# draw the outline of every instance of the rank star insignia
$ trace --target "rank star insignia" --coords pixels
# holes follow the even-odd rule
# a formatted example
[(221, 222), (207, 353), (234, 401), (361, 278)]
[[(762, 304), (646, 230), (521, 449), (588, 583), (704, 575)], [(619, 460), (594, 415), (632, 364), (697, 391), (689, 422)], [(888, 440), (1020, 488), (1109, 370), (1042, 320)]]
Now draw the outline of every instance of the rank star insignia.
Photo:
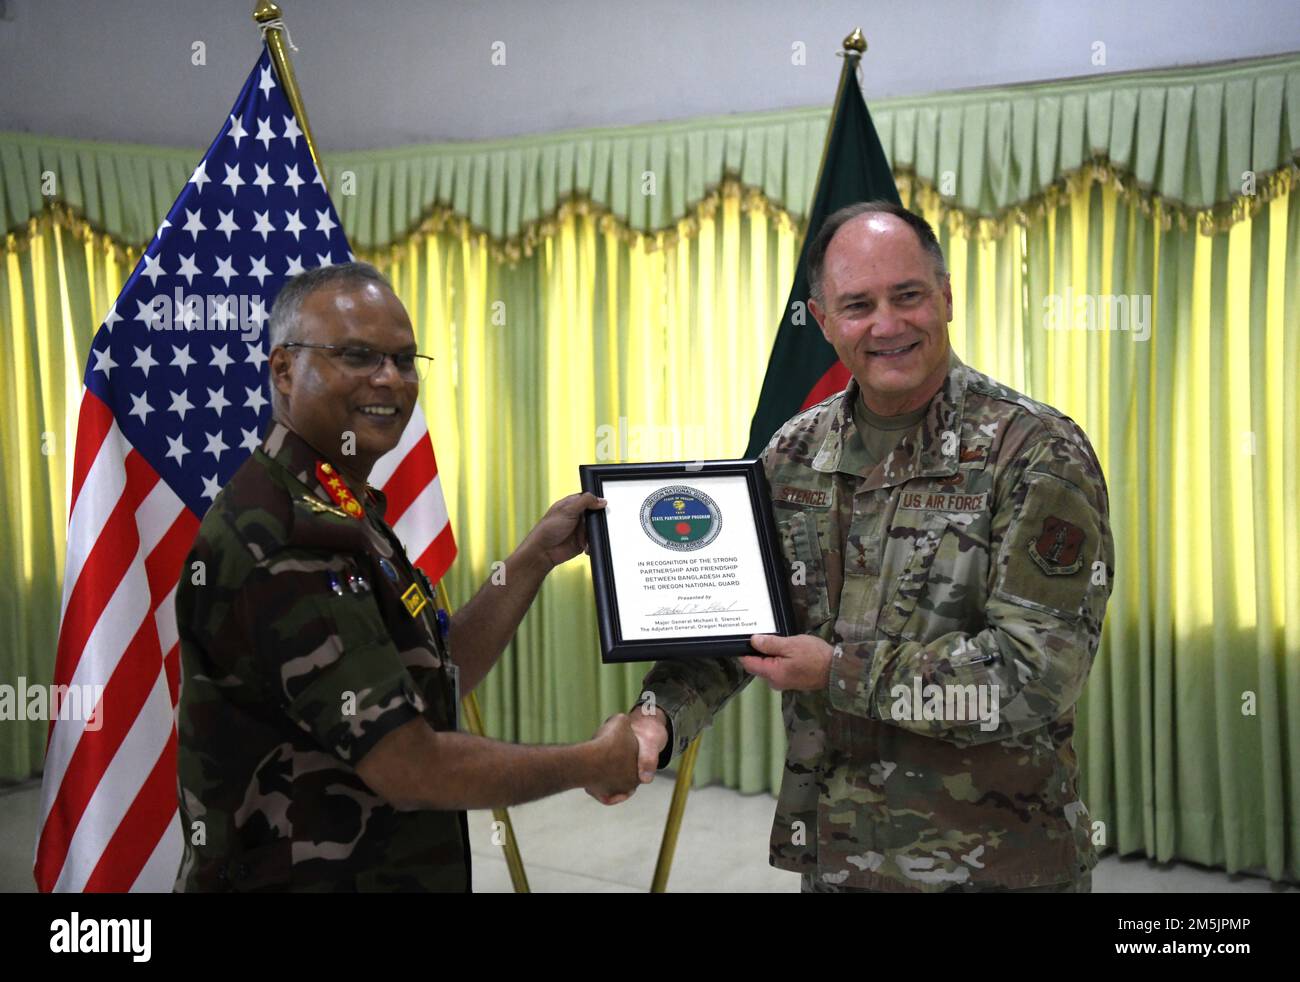
[(1078, 571), (1082, 565), (1081, 553), (1085, 538), (1083, 530), (1071, 523), (1056, 516), (1047, 516), (1044, 520), (1042, 530), (1039, 535), (1029, 546), (1029, 553), (1036, 564), (1048, 575), (1067, 575)]
[(316, 477), (339, 509), (348, 517), (360, 520), (364, 515), (364, 510), (332, 465), (325, 461), (318, 459), (316, 467)]
[(419, 588), (418, 584), (412, 583), (408, 589), (403, 593), (401, 599), (411, 617), (416, 617), (426, 604), (427, 606), (428, 601)]

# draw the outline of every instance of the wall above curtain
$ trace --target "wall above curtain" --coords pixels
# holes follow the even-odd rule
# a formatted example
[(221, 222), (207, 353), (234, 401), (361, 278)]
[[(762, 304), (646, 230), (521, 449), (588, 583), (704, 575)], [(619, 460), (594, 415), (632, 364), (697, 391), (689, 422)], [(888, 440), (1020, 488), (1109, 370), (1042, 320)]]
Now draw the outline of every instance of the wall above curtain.
[[(895, 172), (937, 193), (943, 214), (990, 220), (1014, 218), (1063, 190), (1071, 177), (1081, 175), (1113, 181), (1179, 222), (1199, 219), (1204, 230), (1221, 229), (1291, 185), (1300, 169), (1300, 54), (1216, 67), (1143, 73), (872, 102), (873, 117)], [(495, 142), (440, 144), (324, 155), (327, 177), (349, 236), (359, 249), (373, 254), (450, 223), (466, 223), (509, 259), (528, 253), (566, 206), (606, 215), (631, 234), (673, 232), (729, 180), (755, 191), (769, 204), (801, 222), (816, 176), (829, 112), (826, 108), (701, 119), (680, 123), (560, 133)], [(0, 132), (0, 223), (8, 248), (20, 248), (35, 218), (52, 208), (129, 248), (143, 246), (199, 155), (199, 151), (74, 141)]]

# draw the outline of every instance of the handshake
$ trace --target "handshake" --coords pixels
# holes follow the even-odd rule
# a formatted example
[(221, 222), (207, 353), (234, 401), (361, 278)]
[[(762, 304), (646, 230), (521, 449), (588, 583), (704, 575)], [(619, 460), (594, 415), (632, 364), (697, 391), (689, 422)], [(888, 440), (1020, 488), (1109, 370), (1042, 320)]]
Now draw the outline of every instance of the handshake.
[(633, 709), (630, 714), (618, 714), (607, 719), (597, 731), (590, 743), (600, 762), (596, 769), (599, 778), (586, 786), (586, 792), (605, 805), (619, 804), (631, 797), (638, 785), (651, 782), (658, 767), (659, 756), (668, 742), (668, 729), (658, 709), (647, 712), (642, 706)]

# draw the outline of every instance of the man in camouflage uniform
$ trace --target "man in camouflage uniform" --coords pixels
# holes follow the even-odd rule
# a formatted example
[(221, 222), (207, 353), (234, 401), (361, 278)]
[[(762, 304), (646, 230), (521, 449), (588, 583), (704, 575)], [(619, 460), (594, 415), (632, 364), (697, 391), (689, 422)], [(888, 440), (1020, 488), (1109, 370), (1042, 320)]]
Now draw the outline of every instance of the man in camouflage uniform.
[[(797, 636), (755, 636), (756, 657), (657, 663), (644, 681), (643, 711), (634, 713), (643, 779), (689, 745), (722, 706), (757, 674), (782, 691), (789, 750), (771, 838), (771, 864), (802, 873), (804, 891), (1087, 890), (1096, 860), (1086, 808), (1078, 798), (1073, 716), (1099, 641), (1114, 565), (1105, 480), (1087, 438), (1072, 420), (963, 365), (948, 345), (952, 295), (938, 242), (925, 220), (890, 204), (855, 205), (830, 216), (810, 250), (811, 311), (853, 377), (844, 391), (786, 422), (762, 454), (785, 556), (791, 565)], [(627, 795), (596, 795), (610, 804)]]
[(603, 504), (589, 494), (558, 501), (506, 561), (504, 584), (487, 585), (447, 623), (427, 577), (412, 565), (384, 517), (385, 496), (365, 481), (375, 461), (395, 446), (415, 406), (418, 389), (414, 335), (403, 307), (378, 272), (363, 264), (344, 264), (303, 273), (281, 289), (270, 319), (273, 422), (262, 445), (241, 467), (209, 508), (181, 577), (176, 600), (182, 659), (182, 692), (178, 712), (180, 807), (185, 843), (177, 890), (466, 891), (471, 886), (465, 809), (514, 804), (594, 782), (613, 792), (636, 784), (636, 742), (626, 716), (613, 717), (585, 744), (543, 747), (520, 746), (457, 733), (458, 688), (471, 690), (501, 654), (549, 569), (585, 549), (583, 512)]

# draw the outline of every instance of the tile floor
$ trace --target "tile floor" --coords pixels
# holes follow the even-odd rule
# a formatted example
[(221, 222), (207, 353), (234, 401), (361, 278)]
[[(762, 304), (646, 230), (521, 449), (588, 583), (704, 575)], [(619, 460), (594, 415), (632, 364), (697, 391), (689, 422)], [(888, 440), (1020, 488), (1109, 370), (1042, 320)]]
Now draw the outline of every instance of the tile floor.
[[(531, 888), (535, 892), (643, 893), (650, 886), (672, 787), (671, 777), (662, 776), (622, 805), (605, 808), (578, 790), (510, 810)], [(717, 786), (692, 791), (685, 813), (668, 888), (675, 892), (798, 892), (798, 876), (771, 868), (767, 863), (767, 839), (775, 801), (767, 794), (743, 795)], [(1273, 884), (1265, 878), (1227, 874), (1185, 863), (1158, 864), (1145, 859), (1105, 857), (1094, 874), (1095, 892), (1294, 892), (1297, 887)], [(39, 807), (39, 785), (35, 782), (0, 790), (0, 892), (32, 892), (31, 866)], [(501, 848), (493, 844), (493, 815), (483, 810), (469, 815), (476, 892), (509, 892), (511, 884)]]

